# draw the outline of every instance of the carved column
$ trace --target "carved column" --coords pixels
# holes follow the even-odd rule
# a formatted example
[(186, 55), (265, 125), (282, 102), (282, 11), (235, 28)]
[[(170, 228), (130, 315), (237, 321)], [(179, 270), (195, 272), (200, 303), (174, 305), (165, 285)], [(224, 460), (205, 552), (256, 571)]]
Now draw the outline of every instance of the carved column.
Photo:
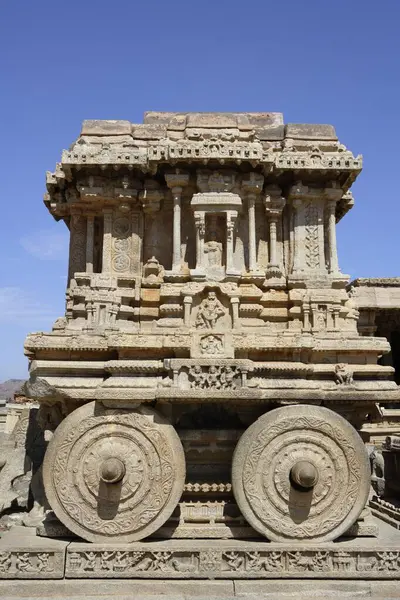
[(233, 211), (226, 211), (226, 217), (227, 221), (226, 222), (226, 274), (237, 274), (233, 264), (233, 233), (237, 216), (237, 213)]
[(183, 187), (186, 186), (189, 180), (189, 175), (182, 173), (177, 169), (175, 173), (168, 174), (164, 175), (168, 186), (171, 190), (173, 198), (173, 241), (172, 264), (172, 272), (177, 273), (180, 271), (181, 267), (181, 198)]
[(86, 273), (93, 273), (94, 255), (94, 215), (88, 215), (87, 218), (86, 246)]
[(256, 247), (255, 224), (255, 194), (248, 194), (248, 215), (249, 237), (249, 269), (252, 273), (256, 268)]
[(248, 206), (248, 226), (249, 248), (249, 271), (253, 272), (257, 270), (256, 234), (255, 210), (256, 198), (261, 193), (264, 181), (264, 176), (258, 173), (252, 172), (245, 176), (242, 182), (242, 187), (247, 198)]
[(230, 300), (231, 305), (232, 309), (232, 327), (236, 330), (239, 326), (239, 307), (240, 299), (237, 297), (232, 297)]
[(205, 216), (204, 212), (195, 211), (194, 216), (195, 220), (196, 234), (196, 271), (202, 271), (204, 268), (203, 262), (204, 250), (205, 223)]
[(310, 306), (309, 301), (305, 300), (303, 304), (303, 327), (304, 331), (308, 332), (311, 330), (310, 315)]
[(271, 266), (277, 266), (277, 253), (276, 251), (277, 239), (276, 225), (278, 218), (275, 214), (274, 216), (270, 215), (269, 219), (270, 239), (270, 262)]
[(290, 195), (294, 212), (293, 224), (294, 230), (293, 232), (294, 236), (294, 249), (293, 268), (293, 272), (298, 272), (304, 269), (304, 254), (302, 244), (304, 242), (303, 225), (303, 204), (302, 193), (309, 188), (304, 186), (300, 183), (292, 187)]
[(102, 267), (102, 273), (111, 273), (112, 246), (112, 232), (113, 208), (104, 208), (103, 211), (103, 220), (104, 224), (103, 229), (103, 244)]
[(303, 255), (302, 244), (302, 236), (300, 231), (301, 225), (301, 211), (303, 207), (303, 201), (300, 199), (296, 199), (293, 201), (294, 215), (294, 250), (293, 271), (297, 272), (301, 271), (304, 267)]
[(267, 188), (264, 203), (268, 223), (269, 233), (269, 261), (266, 275), (271, 285), (283, 277), (282, 268), (283, 259), (282, 252), (282, 241), (279, 249), (279, 256), (278, 253), (278, 226), (280, 226), (280, 231), (282, 232), (281, 226), (283, 209), (285, 205), (285, 198), (281, 196), (281, 190), (277, 185), (272, 185)]
[(172, 266), (172, 270), (176, 272), (180, 270), (181, 260), (181, 198), (182, 188), (178, 187), (174, 187), (172, 190), (173, 198), (173, 249)]
[(337, 253), (336, 230), (336, 219), (335, 215), (336, 205), (336, 200), (329, 200), (326, 205), (327, 212), (328, 240), (328, 250), (329, 254), (328, 258), (329, 264), (329, 273), (335, 273), (339, 272), (338, 260)]
[(191, 309), (193, 301), (193, 297), (191, 296), (185, 296), (183, 301), (184, 305), (184, 325), (187, 327), (191, 326), (190, 325), (191, 313)]

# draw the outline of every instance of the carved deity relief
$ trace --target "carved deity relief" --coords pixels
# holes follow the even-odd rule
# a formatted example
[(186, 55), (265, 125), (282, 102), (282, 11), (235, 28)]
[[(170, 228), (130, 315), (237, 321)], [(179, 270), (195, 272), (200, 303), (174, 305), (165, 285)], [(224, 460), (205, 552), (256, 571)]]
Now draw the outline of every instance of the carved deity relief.
[(223, 353), (223, 342), (221, 336), (212, 335), (208, 335), (201, 338), (200, 343), (200, 353), (203, 355), (209, 355), (213, 356), (215, 355), (219, 355)]
[(225, 262), (225, 246), (222, 241), (224, 238), (220, 221), (221, 219), (216, 215), (209, 215), (205, 222), (205, 240), (203, 249), (204, 255), (204, 265), (209, 276), (218, 278), (223, 276), (223, 269)]
[(210, 291), (205, 299), (201, 303), (198, 310), (195, 325), (197, 328), (208, 329), (214, 329), (219, 318), (226, 313), (226, 310), (222, 304), (218, 299), (214, 291)]
[(217, 241), (216, 232), (211, 230), (209, 239), (204, 245), (204, 251), (207, 257), (208, 261), (208, 266), (212, 268), (213, 267), (222, 267), (222, 251), (223, 253), (222, 243)]
[(353, 382), (353, 373), (349, 365), (343, 363), (339, 363), (335, 365), (334, 374), (335, 372), (335, 381), (337, 385), (351, 385)]
[(318, 208), (311, 202), (305, 207), (305, 252), (306, 264), (308, 268), (313, 269), (319, 268), (320, 264), (320, 254), (318, 228)]
[(314, 314), (314, 325), (315, 329), (323, 330), (326, 329), (327, 325), (327, 307), (324, 305), (318, 305)]
[(236, 367), (226, 366), (218, 366), (212, 365), (204, 368), (200, 365), (196, 365), (189, 368), (189, 376), (191, 383), (191, 387), (195, 389), (207, 389), (211, 388), (224, 390), (236, 388), (235, 378), (237, 375), (237, 371)]

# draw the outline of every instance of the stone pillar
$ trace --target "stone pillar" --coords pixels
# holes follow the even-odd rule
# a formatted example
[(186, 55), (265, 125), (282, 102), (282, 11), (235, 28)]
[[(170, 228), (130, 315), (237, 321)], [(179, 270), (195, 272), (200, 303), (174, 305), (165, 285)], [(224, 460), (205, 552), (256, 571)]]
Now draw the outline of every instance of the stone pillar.
[(304, 247), (305, 243), (304, 208), (304, 201), (308, 199), (309, 195), (309, 190), (308, 186), (303, 185), (302, 181), (298, 181), (290, 188), (288, 198), (292, 202), (293, 210), (293, 250), (294, 252), (292, 272), (297, 273), (305, 270), (305, 252)]
[(270, 216), (269, 220), (270, 238), (270, 262), (271, 266), (278, 266), (277, 263), (277, 216)]
[(87, 218), (86, 246), (86, 273), (93, 273), (94, 257), (94, 215), (88, 215)]
[(184, 173), (182, 173), (178, 168), (175, 173), (171, 173), (164, 175), (168, 186), (171, 190), (173, 198), (173, 240), (172, 263), (172, 273), (178, 273), (181, 269), (181, 198), (183, 187), (187, 185), (189, 180), (189, 175)]
[(264, 179), (263, 175), (255, 172), (251, 172), (246, 176), (244, 176), (242, 183), (242, 187), (247, 198), (248, 206), (248, 227), (249, 249), (249, 271), (254, 273), (257, 269), (256, 231), (255, 209), (256, 199), (261, 192), (263, 187)]
[(131, 271), (136, 275), (140, 275), (141, 271), (142, 250), (143, 238), (143, 215), (137, 210), (132, 210), (131, 217)]
[(250, 272), (256, 271), (256, 244), (255, 221), (255, 202), (256, 196), (253, 194), (248, 194), (248, 222), (249, 234), (249, 268)]
[(340, 308), (338, 307), (334, 307), (333, 312), (333, 328), (334, 330), (338, 330), (339, 328), (339, 320)]
[(308, 332), (311, 330), (310, 315), (310, 306), (308, 302), (309, 301), (304, 301), (303, 308), (303, 327), (304, 331)]
[(112, 232), (113, 208), (104, 208), (103, 211), (103, 219), (104, 223), (103, 230), (103, 244), (102, 267), (102, 273), (111, 273), (112, 246)]
[(329, 264), (329, 273), (335, 273), (339, 272), (338, 260), (337, 253), (336, 230), (336, 219), (335, 215), (336, 205), (336, 200), (331, 200), (326, 203), (327, 213), (327, 223), (328, 229), (327, 233), (328, 239), (328, 248), (329, 254), (328, 258)]
[(240, 299), (237, 297), (232, 297), (230, 301), (232, 308), (232, 325), (233, 329), (237, 329), (239, 326), (239, 307)]
[(327, 313), (327, 330), (330, 331), (333, 329), (335, 329), (334, 324), (334, 315), (333, 308), (332, 306), (328, 306)]
[(304, 266), (303, 261), (303, 254), (301, 246), (303, 238), (301, 231), (301, 218), (300, 214), (303, 207), (303, 201), (300, 199), (296, 199), (293, 201), (294, 215), (294, 253), (293, 268), (293, 272), (297, 272), (302, 270)]
[(233, 211), (227, 211), (226, 216), (226, 274), (237, 274), (233, 264), (233, 233), (237, 216), (237, 214)]
[(93, 327), (94, 323), (94, 306), (92, 300), (88, 301), (86, 305), (87, 317), (87, 328), (90, 329)]
[(274, 285), (279, 285), (280, 282), (283, 283), (283, 241), (278, 248), (278, 225), (282, 233), (281, 221), (282, 223), (282, 213), (286, 202), (285, 198), (281, 196), (281, 189), (275, 185), (271, 185), (267, 187), (264, 202), (268, 223), (269, 235), (269, 258), (265, 284)]
[(192, 296), (185, 296), (183, 301), (184, 305), (184, 325), (187, 327), (191, 326), (190, 325), (191, 311), (191, 305), (192, 307), (193, 300)]
[(173, 200), (173, 246), (172, 267), (172, 271), (177, 272), (180, 270), (181, 264), (181, 198), (182, 188), (178, 187), (172, 188)]
[(204, 252), (205, 220), (205, 216), (204, 212), (195, 211), (194, 215), (195, 219), (196, 235), (196, 271), (202, 271), (204, 268), (203, 262)]

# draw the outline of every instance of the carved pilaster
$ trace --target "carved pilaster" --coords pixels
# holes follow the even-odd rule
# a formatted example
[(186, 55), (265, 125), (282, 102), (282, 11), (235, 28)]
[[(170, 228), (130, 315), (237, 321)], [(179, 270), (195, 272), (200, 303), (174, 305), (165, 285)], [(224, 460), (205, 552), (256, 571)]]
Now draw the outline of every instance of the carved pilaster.
[(300, 197), (293, 200), (293, 207), (294, 211), (293, 222), (294, 248), (293, 246), (294, 253), (293, 262), (293, 272), (296, 273), (302, 270), (304, 263), (303, 256), (302, 239), (303, 237), (302, 216), (301, 212), (303, 207), (303, 202)]
[(86, 273), (93, 273), (94, 257), (94, 215), (89, 214), (87, 217), (87, 221), (86, 244)]
[(232, 273), (236, 274), (233, 263), (233, 233), (235, 226), (237, 215), (234, 211), (227, 211), (226, 222), (226, 274), (228, 275)]
[(240, 323), (239, 318), (239, 309), (240, 299), (237, 297), (232, 297), (230, 301), (231, 302), (232, 312), (232, 325), (234, 329), (239, 327)]
[(131, 272), (131, 214), (130, 216), (131, 209), (129, 205), (124, 203), (120, 205), (113, 215), (112, 232), (112, 244), (111, 242), (112, 254), (111, 267), (113, 272), (123, 274), (127, 274)]
[(204, 261), (204, 247), (205, 225), (205, 213), (202, 211), (195, 211), (194, 214), (195, 223), (196, 231), (196, 267), (195, 272), (201, 274), (204, 270), (203, 259)]
[(69, 282), (74, 276), (76, 272), (84, 272), (86, 267), (86, 238), (87, 232), (86, 217), (76, 212), (71, 213), (70, 226), (70, 237), (69, 260)]
[(168, 186), (171, 190), (173, 199), (173, 245), (172, 270), (175, 274), (179, 272), (181, 268), (181, 197), (183, 189), (188, 183), (190, 175), (182, 173), (177, 169), (175, 173), (168, 174), (164, 175)]
[(186, 327), (190, 327), (191, 314), (191, 310), (193, 301), (193, 297), (191, 296), (185, 296), (183, 301), (184, 303), (184, 324)]
[(111, 248), (112, 244), (112, 234), (113, 212), (112, 208), (103, 209), (103, 245), (102, 268), (102, 273), (111, 273), (111, 258), (112, 252)]
[(249, 271), (253, 272), (257, 270), (256, 239), (255, 208), (256, 199), (262, 191), (264, 180), (264, 176), (258, 173), (252, 172), (243, 178), (242, 185), (243, 191), (248, 203), (248, 226), (249, 248)]
[(303, 246), (304, 236), (303, 213), (303, 200), (304, 196), (308, 191), (308, 187), (303, 185), (300, 181), (290, 189), (289, 197), (292, 203), (294, 213), (293, 218), (294, 255), (293, 260), (293, 273), (301, 272), (304, 268), (304, 250)]
[(285, 203), (285, 199), (281, 194), (281, 190), (278, 186), (272, 185), (267, 188), (264, 203), (268, 222), (269, 234), (269, 261), (267, 275), (276, 278), (282, 277), (282, 265), (283, 261), (282, 250), (282, 240), (279, 240), (280, 244), (278, 246), (278, 229), (282, 234), (282, 214)]
[(329, 272), (333, 274), (338, 273), (339, 271), (337, 252), (336, 231), (336, 219), (335, 215), (336, 207), (336, 199), (331, 199), (326, 203), (327, 219), (327, 238)]
[(140, 274), (142, 257), (143, 227), (143, 220), (142, 215), (137, 209), (133, 209), (131, 213), (131, 270), (133, 274), (138, 275)]

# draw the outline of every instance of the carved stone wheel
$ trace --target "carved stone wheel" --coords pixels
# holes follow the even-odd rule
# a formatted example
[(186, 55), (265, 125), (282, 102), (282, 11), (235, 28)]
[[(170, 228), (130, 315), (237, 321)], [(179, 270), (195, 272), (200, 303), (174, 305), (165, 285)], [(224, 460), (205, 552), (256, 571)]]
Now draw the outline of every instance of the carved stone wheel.
[(273, 410), (263, 415), (247, 429), (240, 439), (234, 453), (232, 468), (232, 481), (234, 496), (243, 515), (251, 526), (270, 540), (282, 542), (287, 541), (316, 542), (334, 540), (344, 533), (356, 520), (365, 506), (370, 488), (370, 469), (366, 449), (356, 430), (341, 416), (326, 408), (302, 405), (294, 405)]
[(183, 449), (178, 436), (172, 425), (150, 408), (141, 406), (131, 411), (106, 410), (93, 401), (75, 410), (60, 424), (49, 444), (43, 464), (44, 485), (48, 500), (57, 517), (73, 532), (87, 541), (104, 543), (129, 542), (142, 539), (159, 529), (171, 515), (181, 497), (185, 480), (185, 462)]

